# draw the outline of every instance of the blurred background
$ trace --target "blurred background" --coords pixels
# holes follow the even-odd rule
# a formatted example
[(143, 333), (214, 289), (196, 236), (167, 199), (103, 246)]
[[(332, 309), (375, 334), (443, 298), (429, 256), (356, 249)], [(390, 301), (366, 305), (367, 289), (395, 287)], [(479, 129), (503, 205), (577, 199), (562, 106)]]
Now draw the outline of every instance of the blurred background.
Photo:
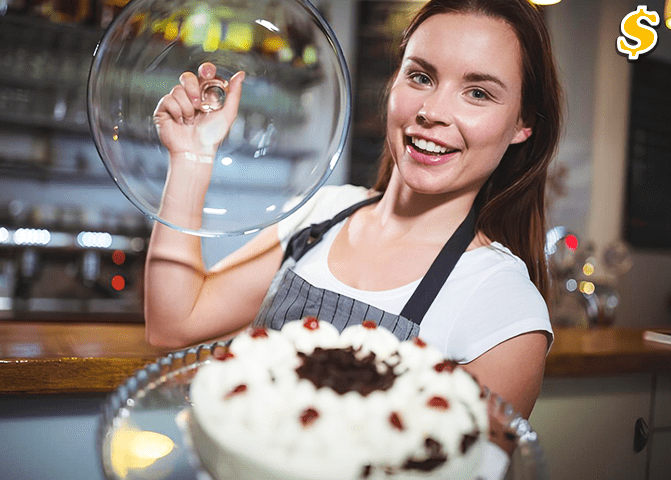
[[(100, 36), (127, 0), (1, 0), (0, 27), (0, 207), (0, 251), (0, 315), (9, 311), (48, 314), (63, 312), (130, 314), (139, 320), (143, 254), (152, 224), (120, 192), (106, 171), (91, 140), (86, 111), (86, 84), (91, 57)], [(610, 311), (604, 321), (621, 325), (671, 325), (671, 167), (668, 158), (671, 127), (666, 87), (671, 76), (671, 31), (660, 25), (656, 50), (636, 61), (629, 61), (614, 48), (621, 18), (636, 7), (636, 1), (564, 1), (545, 8), (566, 92), (566, 127), (550, 181), (549, 228), (560, 227), (550, 239), (560, 247), (554, 258), (559, 267), (556, 297), (557, 323), (574, 324), (589, 322), (587, 295), (608, 289)], [(317, 2), (317, 6), (336, 31), (350, 66), (354, 88), (354, 120), (347, 151), (328, 183), (371, 184), (382, 140), (380, 97), (394, 64), (393, 48), (410, 14), (421, 2), (339, 0)], [(210, 265), (249, 239), (245, 236), (204, 240), (205, 257)], [(66, 237), (77, 236), (78, 251), (65, 252)], [(664, 13), (663, 0), (648, 2), (648, 9)], [(8, 239), (9, 231), (21, 229), (19, 243)], [(567, 234), (576, 244), (564, 249)]]
[[(0, 0), (0, 323), (13, 321), (142, 322), (142, 269), (151, 223), (126, 199), (109, 176), (90, 137), (86, 111), (86, 83), (92, 55), (104, 31), (127, 0)], [(549, 181), (547, 252), (555, 285), (550, 303), (555, 327), (640, 329), (671, 326), (671, 32), (665, 24), (671, 9), (663, 0), (648, 0), (646, 8), (661, 15), (656, 49), (632, 62), (616, 51), (622, 19), (640, 4), (632, 0), (566, 0), (544, 7), (566, 93), (566, 123)], [(547, 378), (531, 421), (549, 455), (554, 478), (669, 478), (671, 441), (671, 375), (659, 375), (639, 366), (611, 377), (592, 372), (576, 376)], [(336, 32), (350, 67), (354, 90), (353, 124), (347, 147), (329, 183), (371, 185), (382, 140), (380, 99), (386, 82), (395, 65), (392, 51), (410, 15), (423, 2), (371, 0), (323, 0), (314, 2)], [(95, 437), (98, 409), (105, 396), (65, 396), (4, 396), (0, 402), (0, 478), (99, 478)], [(651, 432), (655, 405), (655, 446), (638, 455), (631, 449), (635, 419), (647, 418)], [(203, 239), (208, 265), (240, 246), (248, 237)], [(27, 358), (41, 355), (36, 343), (19, 343), (1, 358)], [(615, 350), (627, 348), (616, 337), (605, 334)], [(591, 351), (589, 342), (575, 347)]]
[[(86, 84), (92, 54), (105, 29), (127, 0), (0, 0), (0, 265), (0, 317), (49, 317), (61, 312), (101, 315), (141, 321), (142, 262), (151, 224), (121, 193), (106, 171), (91, 140), (86, 111)], [(662, 21), (658, 29), (658, 44), (654, 51), (632, 62), (615, 50), (621, 19), (638, 5), (632, 1), (567, 0), (544, 8), (551, 31), (566, 93), (566, 125), (549, 183), (549, 228), (556, 228), (547, 239), (556, 278), (553, 305), (557, 325), (578, 325), (598, 322), (626, 326), (671, 326), (671, 166), (668, 155), (671, 140), (670, 99), (666, 89), (671, 77), (671, 32)], [(354, 119), (347, 149), (329, 183), (371, 184), (382, 142), (380, 97), (396, 60), (392, 53), (409, 15), (422, 3), (415, 1), (342, 0), (316, 2), (316, 6), (333, 26), (345, 53), (354, 84)], [(250, 238), (245, 236), (203, 240), (207, 264), (212, 264)], [(664, 0), (654, 0), (646, 6), (663, 16)]]

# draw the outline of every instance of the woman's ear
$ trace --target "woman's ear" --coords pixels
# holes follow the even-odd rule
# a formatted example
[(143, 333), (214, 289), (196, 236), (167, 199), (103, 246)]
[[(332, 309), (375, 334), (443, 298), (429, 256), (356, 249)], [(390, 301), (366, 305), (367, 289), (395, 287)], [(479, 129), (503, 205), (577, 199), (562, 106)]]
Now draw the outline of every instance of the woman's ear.
[(532, 132), (533, 132), (531, 127), (522, 126), (522, 127), (518, 129), (516, 133), (510, 143), (513, 144), (521, 143), (525, 141), (531, 136)]

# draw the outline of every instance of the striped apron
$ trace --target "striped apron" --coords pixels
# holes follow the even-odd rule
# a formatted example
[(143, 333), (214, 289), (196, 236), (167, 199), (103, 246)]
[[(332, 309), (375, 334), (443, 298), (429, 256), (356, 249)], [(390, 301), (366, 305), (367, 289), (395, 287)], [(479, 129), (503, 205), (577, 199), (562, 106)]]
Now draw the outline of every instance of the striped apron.
[(294, 272), (293, 268), (303, 255), (317, 244), (331, 227), (343, 221), (361, 207), (377, 202), (382, 196), (377, 196), (355, 204), (339, 213), (333, 218), (318, 224), (314, 224), (298, 232), (290, 239), (280, 268), (273, 280), (253, 325), (279, 330), (286, 322), (312, 316), (331, 323), (340, 331), (350, 325), (358, 324), (365, 320), (373, 320), (380, 326), (387, 328), (401, 340), (405, 340), (418, 336), (421, 321), (463, 253), (474, 238), (476, 213), (473, 208), (440, 252), (399, 315), (390, 313), (363, 302), (332, 291), (315, 287)]

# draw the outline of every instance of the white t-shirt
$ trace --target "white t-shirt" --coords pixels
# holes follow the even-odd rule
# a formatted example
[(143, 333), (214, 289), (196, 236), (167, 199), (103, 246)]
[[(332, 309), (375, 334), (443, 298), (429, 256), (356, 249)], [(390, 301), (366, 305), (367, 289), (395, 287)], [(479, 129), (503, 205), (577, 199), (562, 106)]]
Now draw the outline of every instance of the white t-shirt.
[[(541, 331), (547, 334), (549, 350), (553, 335), (546, 303), (530, 279), (525, 263), (500, 243), (494, 241), (491, 245), (470, 250), (463, 254), (421, 322), (419, 337), (440, 349), (444, 356), (461, 363), (468, 363), (505, 340), (530, 331)], [(319, 243), (302, 257), (293, 269), (297, 274), (316, 287), (330, 290), (364, 302), (393, 314), (399, 314), (422, 279), (401, 287), (383, 291), (366, 291), (353, 288), (339, 281), (329, 270), (327, 259), (331, 245), (345, 222), (341, 222), (330, 229)], [(349, 206), (368, 197), (368, 189), (351, 185), (323, 187), (299, 210), (278, 224), (279, 236), (284, 250), (292, 234), (307, 226), (329, 219)]]

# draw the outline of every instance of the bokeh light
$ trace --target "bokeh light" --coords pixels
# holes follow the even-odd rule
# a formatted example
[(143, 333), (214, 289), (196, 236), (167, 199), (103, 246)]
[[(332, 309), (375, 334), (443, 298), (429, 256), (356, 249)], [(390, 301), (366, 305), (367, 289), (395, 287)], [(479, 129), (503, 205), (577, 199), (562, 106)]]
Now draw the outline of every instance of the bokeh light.
[(119, 291), (123, 290), (125, 288), (126, 284), (125, 278), (121, 275), (118, 274), (114, 276), (113, 277), (111, 281), (111, 285), (114, 290)]
[(595, 291), (595, 286), (593, 282), (585, 281), (581, 281), (579, 285), (579, 288), (580, 292), (586, 295), (590, 295), (594, 293)]
[(125, 261), (126, 257), (125, 253), (121, 250), (115, 250), (112, 254), (112, 260), (114, 264), (118, 265), (122, 265)]
[(145, 469), (172, 452), (175, 447), (174, 442), (167, 436), (156, 432), (139, 430), (124, 425), (114, 433), (111, 440), (111, 467), (118, 477), (124, 479), (129, 477), (130, 470), (140, 470)]
[(565, 237), (565, 244), (567, 248), (573, 251), (577, 250), (578, 246), (578, 239), (575, 235), (571, 234), (570, 234)]

